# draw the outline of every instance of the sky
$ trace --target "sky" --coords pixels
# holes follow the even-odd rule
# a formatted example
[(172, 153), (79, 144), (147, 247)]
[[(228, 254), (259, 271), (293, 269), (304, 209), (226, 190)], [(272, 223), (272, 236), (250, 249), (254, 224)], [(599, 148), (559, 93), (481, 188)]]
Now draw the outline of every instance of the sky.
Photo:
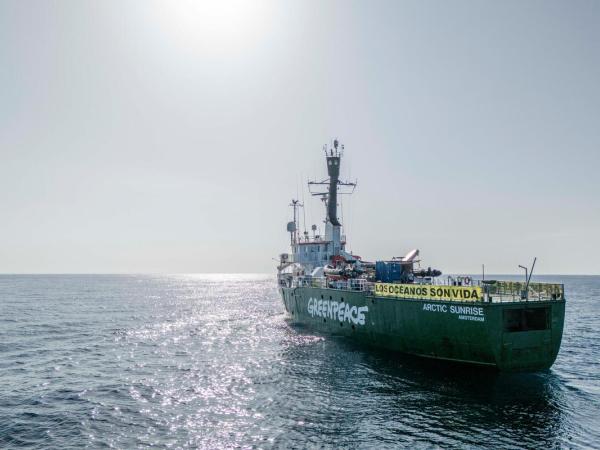
[(322, 179), (327, 174), (321, 147), (337, 136), (345, 146), (341, 178), (359, 181), (356, 193), (343, 199), (343, 220), (350, 250), (368, 260), (387, 259), (420, 248), (423, 264), (450, 273), (479, 273), (483, 263), (488, 273), (520, 273), (519, 264), (528, 265), (535, 256), (538, 274), (600, 274), (600, 3), (596, 1), (284, 1), (55, 1), (1, 0), (0, 5), (0, 273), (132, 273), (275, 272), (277, 255), (290, 249), (286, 229), (292, 197), (304, 199), (307, 225), (323, 227), (324, 207), (302, 189), (308, 179)]

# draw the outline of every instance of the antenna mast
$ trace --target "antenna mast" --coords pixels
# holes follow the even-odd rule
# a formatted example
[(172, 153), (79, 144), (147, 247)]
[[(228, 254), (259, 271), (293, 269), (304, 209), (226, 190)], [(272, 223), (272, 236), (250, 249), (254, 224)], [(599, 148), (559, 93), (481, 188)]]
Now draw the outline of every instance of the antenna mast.
[(304, 206), (300, 201), (296, 199), (292, 199), (290, 205), (293, 209), (293, 221), (287, 223), (287, 230), (290, 234), (290, 241), (291, 245), (295, 244), (299, 241), (298, 234), (298, 228), (299, 230), (298, 221), (298, 208)]

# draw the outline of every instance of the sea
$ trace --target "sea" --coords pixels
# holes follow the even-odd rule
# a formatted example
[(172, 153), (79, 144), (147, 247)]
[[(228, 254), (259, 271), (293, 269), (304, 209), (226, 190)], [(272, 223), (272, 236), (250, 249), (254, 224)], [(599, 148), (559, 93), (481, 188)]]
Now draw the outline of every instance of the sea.
[(567, 309), (562, 348), (552, 369), (530, 374), (505, 374), (365, 348), (343, 337), (320, 334), (287, 322), (273, 275), (0, 275), (0, 448), (69, 449), (98, 448), (204, 448), (209, 449), (250, 448), (520, 448), (600, 448), (600, 276), (534, 276), (534, 280), (565, 283)]

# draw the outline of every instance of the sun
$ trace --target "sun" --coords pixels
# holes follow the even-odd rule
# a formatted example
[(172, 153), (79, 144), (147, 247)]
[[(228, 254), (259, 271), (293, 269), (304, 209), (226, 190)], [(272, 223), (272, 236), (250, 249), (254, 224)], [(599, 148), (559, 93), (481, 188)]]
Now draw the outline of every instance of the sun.
[(206, 51), (214, 51), (223, 52), (246, 46), (259, 38), (266, 25), (267, 2), (263, 1), (235, 0), (177, 0), (175, 1), (161, 1), (153, 4), (154, 16), (165, 32), (178, 41), (178, 45), (199, 47)]

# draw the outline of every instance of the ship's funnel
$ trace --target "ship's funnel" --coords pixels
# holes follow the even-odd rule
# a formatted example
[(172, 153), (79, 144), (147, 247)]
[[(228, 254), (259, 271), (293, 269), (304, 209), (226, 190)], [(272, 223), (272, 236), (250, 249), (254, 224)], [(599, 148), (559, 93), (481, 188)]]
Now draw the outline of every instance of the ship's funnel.
[(329, 182), (328, 205), (327, 213), (329, 221), (335, 226), (342, 226), (337, 217), (337, 194), (339, 177), (340, 167), (340, 156), (327, 156), (327, 160), (328, 174), (330, 178)]

